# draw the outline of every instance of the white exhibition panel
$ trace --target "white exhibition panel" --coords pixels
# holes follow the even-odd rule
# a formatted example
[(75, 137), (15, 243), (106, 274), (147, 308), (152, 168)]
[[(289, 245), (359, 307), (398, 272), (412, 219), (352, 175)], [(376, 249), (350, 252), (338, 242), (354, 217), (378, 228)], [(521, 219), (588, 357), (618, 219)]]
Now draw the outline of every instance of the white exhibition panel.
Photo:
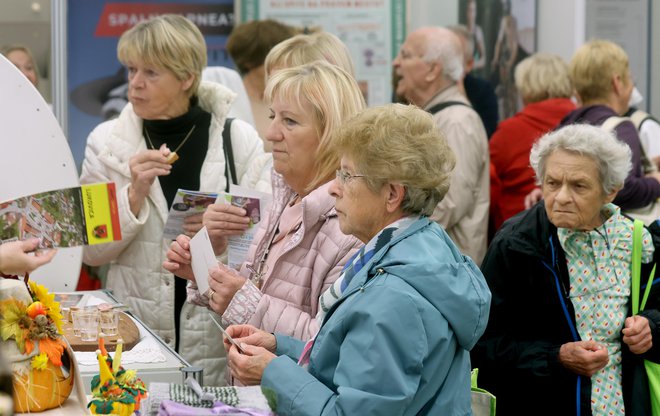
[[(50, 107), (34, 87), (15, 66), (0, 54), (0, 155), (0, 169), (2, 176), (0, 183), (0, 202), (37, 193), (59, 189), (79, 186), (78, 173), (67, 141)], [(46, 285), (52, 291), (74, 291), (78, 280), (82, 258), (82, 247), (60, 248), (53, 261), (30, 274), (32, 279)]]

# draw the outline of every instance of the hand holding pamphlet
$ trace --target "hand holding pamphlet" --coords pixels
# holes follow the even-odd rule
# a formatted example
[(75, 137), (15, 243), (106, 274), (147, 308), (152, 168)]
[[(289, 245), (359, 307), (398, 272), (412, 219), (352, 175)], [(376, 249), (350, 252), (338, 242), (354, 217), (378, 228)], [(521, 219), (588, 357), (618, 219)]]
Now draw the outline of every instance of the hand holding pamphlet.
[(41, 239), (39, 248), (73, 247), (83, 245), (91, 245), (121, 240), (121, 234), (115, 187), (115, 183), (97, 183), (35, 194), (0, 203), (0, 243), (17, 240), (23, 240), (34, 237)]
[(170, 209), (164, 231), (163, 238), (167, 240), (174, 240), (180, 234), (184, 233), (183, 227), (184, 219), (190, 216), (203, 213), (208, 206), (216, 201), (218, 197), (218, 193), (210, 192), (203, 192), (178, 189), (174, 200)]
[(261, 220), (272, 198), (271, 195), (234, 185), (230, 186), (230, 194), (224, 194), (218, 197), (220, 203), (222, 198), (225, 202), (245, 209), (250, 220), (249, 227), (242, 236), (228, 237), (228, 266), (237, 270), (246, 259), (249, 247), (254, 237), (256, 226)]
[[(254, 237), (255, 230), (271, 200), (271, 195), (238, 186), (232, 185), (229, 194), (222, 193), (202, 192), (179, 189), (174, 200), (166, 222), (163, 237), (168, 240), (174, 240), (180, 234), (184, 233), (183, 224), (186, 217), (204, 212), (211, 203), (227, 203), (245, 209), (247, 215), (250, 219), (249, 227), (242, 236), (229, 237), (227, 250), (228, 258), (228, 266), (237, 269), (245, 260), (250, 245)], [(207, 281), (199, 282), (205, 280), (208, 275), (208, 268), (204, 269), (204, 280), (198, 277), (193, 265), (197, 283), (201, 293), (205, 292), (200, 285), (205, 285), (208, 290)], [(208, 232), (204, 226), (192, 239), (199, 239), (210, 242)], [(193, 249), (191, 240), (191, 254)], [(201, 268), (202, 262), (198, 262)], [(200, 274), (203, 269), (199, 268)]]
[(203, 227), (190, 241), (191, 267), (192, 267), (199, 293), (203, 294), (207, 292), (209, 288), (208, 278), (209, 272), (208, 274), (209, 269), (213, 268), (217, 265), (217, 261), (210, 240), (206, 227)]

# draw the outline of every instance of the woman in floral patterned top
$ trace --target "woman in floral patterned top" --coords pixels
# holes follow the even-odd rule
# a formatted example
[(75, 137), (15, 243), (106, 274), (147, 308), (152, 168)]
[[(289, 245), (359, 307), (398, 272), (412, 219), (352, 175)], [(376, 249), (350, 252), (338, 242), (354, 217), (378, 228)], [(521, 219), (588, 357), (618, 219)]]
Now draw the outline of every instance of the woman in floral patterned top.
[[(492, 391), (498, 398), (498, 414), (604, 415), (650, 414), (647, 380), (633, 380), (635, 364), (640, 364), (644, 358), (659, 362), (660, 324), (657, 288), (653, 290), (645, 311), (631, 317), (631, 258), (633, 221), (621, 214), (619, 207), (611, 203), (631, 168), (631, 149), (601, 128), (585, 125), (571, 125), (546, 135), (533, 146), (530, 159), (543, 191), (543, 200), (534, 207), (508, 221), (493, 241), (482, 266), (493, 295), (489, 325), (485, 334), (473, 351), (473, 365), (480, 368), (479, 386)], [(642, 283), (648, 275), (647, 265), (654, 260), (654, 248), (650, 233), (644, 229)]]

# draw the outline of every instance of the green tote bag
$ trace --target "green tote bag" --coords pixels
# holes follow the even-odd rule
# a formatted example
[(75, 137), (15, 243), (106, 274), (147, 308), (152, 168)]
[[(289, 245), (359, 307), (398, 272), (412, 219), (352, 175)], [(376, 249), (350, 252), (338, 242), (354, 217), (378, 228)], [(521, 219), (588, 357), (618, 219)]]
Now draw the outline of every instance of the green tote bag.
[[(640, 293), (641, 256), (642, 250), (642, 233), (644, 225), (642, 221), (636, 219), (634, 222), (633, 243), (632, 260), (632, 285), (631, 289), (632, 295), (632, 314), (635, 315), (644, 310), (650, 291), (654, 277), (656, 267), (654, 266), (650, 274), (644, 295), (640, 305), (639, 297)], [(653, 416), (660, 416), (660, 364), (645, 360), (644, 362), (649, 384), (652, 413)]]

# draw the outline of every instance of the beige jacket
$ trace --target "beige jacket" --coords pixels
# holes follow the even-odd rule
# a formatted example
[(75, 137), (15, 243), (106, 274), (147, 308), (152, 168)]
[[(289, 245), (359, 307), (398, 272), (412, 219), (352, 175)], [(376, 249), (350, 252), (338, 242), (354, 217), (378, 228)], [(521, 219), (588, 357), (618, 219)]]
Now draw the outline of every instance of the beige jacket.
[[(481, 120), (476, 112), (472, 108), (461, 105), (452, 105), (433, 115), (437, 125), (446, 138), (456, 157), (456, 166), (452, 175), (450, 188), (444, 199), (438, 204), (432, 216), (446, 231), (463, 253), (471, 257), (475, 263), (480, 264), (486, 252), (489, 205), (489, 152), (487, 135)], [(451, 86), (437, 94), (424, 108), (428, 109), (437, 104), (449, 101), (459, 101), (469, 105), (469, 101), (461, 94), (456, 86)]]

